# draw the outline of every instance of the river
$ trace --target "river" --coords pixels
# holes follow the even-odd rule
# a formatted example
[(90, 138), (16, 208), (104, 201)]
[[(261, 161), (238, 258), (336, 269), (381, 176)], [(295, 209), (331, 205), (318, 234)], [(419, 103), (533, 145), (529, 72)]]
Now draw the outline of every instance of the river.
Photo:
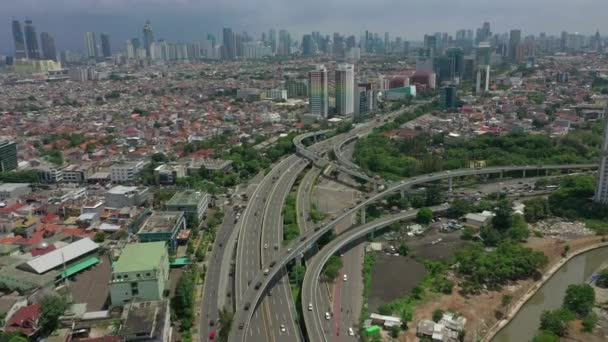
[(571, 284), (579, 284), (587, 281), (591, 274), (599, 268), (604, 262), (608, 260), (608, 247), (602, 247), (574, 257), (556, 272), (535, 294), (521, 309), (511, 321), (496, 336), (492, 342), (525, 342), (530, 341), (537, 332), (540, 324), (540, 317), (543, 310), (553, 310), (561, 307), (567, 287)]

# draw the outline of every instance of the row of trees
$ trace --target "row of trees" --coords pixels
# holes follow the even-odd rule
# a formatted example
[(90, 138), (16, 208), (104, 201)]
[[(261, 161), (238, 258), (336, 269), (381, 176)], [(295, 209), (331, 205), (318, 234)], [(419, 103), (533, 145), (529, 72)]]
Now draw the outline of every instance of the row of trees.
[(293, 194), (289, 194), (287, 198), (283, 210), (283, 238), (284, 242), (291, 241), (296, 238), (300, 233), (297, 221), (296, 206), (296, 198)]
[(171, 301), (171, 307), (173, 312), (180, 322), (180, 328), (184, 331), (189, 330), (194, 321), (194, 300), (195, 302), (194, 294), (196, 275), (194, 271), (189, 270), (182, 274), (177, 283), (175, 293)]

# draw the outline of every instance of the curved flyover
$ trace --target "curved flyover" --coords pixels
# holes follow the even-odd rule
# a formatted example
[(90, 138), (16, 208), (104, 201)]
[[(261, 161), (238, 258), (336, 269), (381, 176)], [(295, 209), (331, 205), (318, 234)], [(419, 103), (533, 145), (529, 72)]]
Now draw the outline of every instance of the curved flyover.
[(353, 135), (346, 139), (333, 146), (334, 155), (335, 155), (338, 162), (354, 170), (359, 169), (359, 166), (354, 163), (348, 159), (343, 157), (342, 153), (343, 149), (343, 146), (349, 143), (358, 139), (359, 139), (359, 135)]
[[(318, 302), (319, 277), (324, 266), (331, 256), (335, 254), (349, 244), (377, 230), (387, 226), (399, 220), (409, 220), (415, 218), (418, 210), (412, 210), (378, 219), (370, 223), (352, 228), (348, 231), (338, 236), (327, 245), (322, 248), (309, 262), (302, 286), (302, 308), (303, 316), (310, 341), (318, 342), (327, 340), (323, 330), (322, 315), (325, 310), (320, 310), (321, 306)], [(444, 211), (448, 209), (448, 204), (429, 208), (435, 212)], [(311, 311), (308, 307), (309, 303), (313, 303)]]
[(266, 275), (259, 271), (254, 283), (262, 284), (256, 289), (252, 287), (248, 288), (243, 297), (244, 306), (237, 307), (234, 318), (235, 323), (229, 341), (245, 341), (245, 334), (254, 311), (253, 309), (259, 302), (264, 292), (277, 274), (286, 264), (297, 256), (302, 254), (313, 246), (320, 237), (328, 231), (334, 228), (336, 224), (346, 217), (367, 206), (391, 194), (415, 185), (458, 177), (497, 174), (514, 171), (566, 170), (597, 169), (598, 164), (569, 164), (567, 165), (514, 166), (473, 169), (461, 169), (428, 174), (415, 177), (392, 184), (385, 190), (370, 197), (346, 211), (331, 222), (311, 234), (303, 234), (297, 242), (293, 243), (283, 252), (283, 256), (278, 259)]

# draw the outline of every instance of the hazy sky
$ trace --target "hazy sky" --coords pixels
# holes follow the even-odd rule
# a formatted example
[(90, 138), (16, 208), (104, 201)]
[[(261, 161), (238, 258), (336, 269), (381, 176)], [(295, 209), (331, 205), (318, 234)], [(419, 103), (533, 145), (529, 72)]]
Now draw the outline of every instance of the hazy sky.
[(476, 29), (484, 21), (491, 21), (493, 32), (505, 32), (512, 28), (522, 28), (524, 34), (544, 32), (557, 34), (563, 30), (572, 32), (593, 33), (598, 28), (603, 35), (608, 35), (608, 25), (604, 25), (608, 11), (608, 0), (356, 0), (0, 0), (1, 18), (4, 23), (0, 26), (0, 54), (12, 54), (13, 46), (11, 36), (10, 20), (12, 16), (22, 19), (28, 15), (34, 22), (38, 33), (45, 31), (54, 33), (58, 49), (83, 49), (84, 41), (83, 35), (85, 31), (108, 32), (111, 36), (113, 50), (122, 49), (127, 38), (141, 36), (141, 29), (146, 19), (150, 19), (156, 37), (177, 41), (191, 41), (201, 38), (203, 32), (220, 33), (222, 26), (231, 27), (236, 31), (261, 32), (273, 28), (285, 28), (298, 35), (294, 38), (300, 40), (300, 33), (315, 30), (328, 33), (337, 32), (358, 34), (366, 29), (378, 33), (390, 32), (392, 37), (399, 36), (409, 40), (420, 40), (424, 33), (440, 31), (452, 34), (459, 28)]

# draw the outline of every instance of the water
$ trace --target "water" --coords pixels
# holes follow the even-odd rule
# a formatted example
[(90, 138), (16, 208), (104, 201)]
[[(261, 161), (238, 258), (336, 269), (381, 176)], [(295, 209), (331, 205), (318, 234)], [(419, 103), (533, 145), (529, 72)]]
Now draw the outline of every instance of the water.
[(523, 342), (530, 341), (537, 332), (540, 324), (540, 317), (543, 310), (553, 310), (561, 307), (567, 286), (571, 284), (580, 284), (586, 282), (593, 272), (597, 270), (604, 262), (608, 260), (608, 247), (602, 247), (577, 256), (573, 258), (568, 262), (550, 278), (522, 308), (516, 315), (513, 320), (496, 335), (492, 342)]

